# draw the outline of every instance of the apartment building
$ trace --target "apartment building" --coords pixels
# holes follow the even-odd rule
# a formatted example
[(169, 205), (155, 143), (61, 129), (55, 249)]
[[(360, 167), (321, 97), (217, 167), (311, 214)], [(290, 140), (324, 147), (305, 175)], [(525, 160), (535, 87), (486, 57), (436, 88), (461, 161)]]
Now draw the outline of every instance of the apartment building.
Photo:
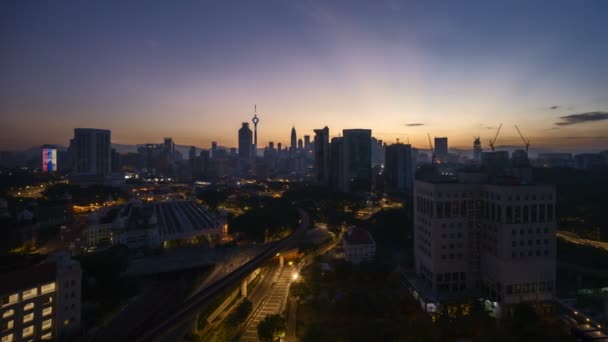
[(424, 287), (425, 301), (440, 302), (444, 299), (474, 294), (487, 299), (496, 306), (525, 302), (544, 302), (552, 299), (555, 286), (556, 229), (555, 212), (555, 188), (551, 185), (543, 185), (508, 183), (490, 183), (484, 174), (463, 174), (449, 182), (435, 181), (415, 181), (414, 197), (415, 224), (414, 233), (415, 267), (417, 276)]
[(60, 253), (50, 257), (45, 262), (26, 269), (0, 275), (0, 342), (11, 342), (49, 340), (60, 340), (77, 332), (80, 327), (81, 297), (81, 271), (79, 263), (69, 258), (68, 254)]

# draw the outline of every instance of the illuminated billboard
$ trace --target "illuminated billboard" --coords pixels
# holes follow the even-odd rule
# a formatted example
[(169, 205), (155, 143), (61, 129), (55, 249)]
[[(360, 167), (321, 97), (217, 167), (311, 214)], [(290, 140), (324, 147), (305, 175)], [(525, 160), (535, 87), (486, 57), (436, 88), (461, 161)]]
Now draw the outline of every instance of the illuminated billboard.
[(56, 148), (48, 147), (43, 147), (42, 150), (42, 171), (45, 172), (56, 172), (57, 170), (57, 150)]

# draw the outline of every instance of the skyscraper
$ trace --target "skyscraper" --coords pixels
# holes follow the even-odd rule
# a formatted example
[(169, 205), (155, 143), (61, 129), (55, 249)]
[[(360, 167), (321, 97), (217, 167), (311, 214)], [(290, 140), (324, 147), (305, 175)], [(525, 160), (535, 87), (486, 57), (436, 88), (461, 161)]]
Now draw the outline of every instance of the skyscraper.
[(41, 147), (42, 155), (42, 172), (57, 172), (57, 148), (53, 146), (49, 145), (44, 145)]
[(321, 184), (328, 185), (330, 180), (330, 155), (329, 134), (329, 130), (327, 126), (322, 129), (315, 129), (314, 146), (314, 166), (315, 180)]
[(372, 136), (372, 131), (369, 129), (346, 129), (342, 131), (344, 138), (342, 146), (342, 176), (338, 185), (338, 190), (344, 192), (370, 191), (372, 179), (372, 152), (371, 148)]
[(76, 128), (74, 131), (74, 137), (72, 141), (72, 150), (74, 154), (74, 169), (77, 174), (104, 175), (111, 173), (111, 134), (110, 130), (86, 128)]
[(397, 191), (399, 192), (412, 191), (416, 165), (416, 159), (414, 155), (414, 151), (410, 144), (393, 144), (385, 147), (385, 159), (384, 172), (386, 187), (386, 191), (389, 192)]
[(344, 163), (343, 159), (344, 155), (343, 149), (344, 145), (344, 137), (335, 137), (331, 139), (330, 150), (330, 156), (329, 160), (331, 164), (330, 165), (330, 182), (332, 189), (336, 191), (340, 191), (344, 192)]
[(252, 155), (252, 132), (249, 127), (249, 123), (243, 121), (242, 126), (239, 130), (238, 135), (238, 152), (240, 167), (240, 172), (245, 172), (249, 171)]
[(437, 161), (441, 163), (443, 163), (447, 162), (448, 152), (448, 138), (446, 137), (435, 137), (434, 142), (435, 140), (435, 156)]
[(165, 152), (169, 153), (169, 154), (172, 158), (175, 150), (175, 145), (173, 140), (171, 137), (168, 137), (164, 138), (164, 148)]
[(211, 156), (212, 158), (216, 158), (217, 156), (218, 146), (217, 142), (213, 141), (212, 143), (211, 150)]
[(302, 139), (298, 139), (298, 144), (297, 142), (298, 150), (302, 150), (304, 148), (303, 144), (303, 140)]
[(296, 133), (295, 126), (293, 126), (291, 132), (291, 143), (290, 148), (294, 150), (297, 148), (297, 137)]
[(304, 135), (304, 146), (305, 150), (309, 151), (311, 150), (310, 145), (311, 140), (310, 139), (310, 135)]
[(481, 144), (480, 137), (475, 137), (473, 145), (473, 149), (474, 159), (475, 163), (480, 164), (481, 164), (482, 160), (482, 156), (483, 150)]
[(257, 116), (257, 105), (255, 105), (254, 108), (254, 115), (252, 119), (252, 123), (254, 124), (254, 137), (253, 148), (254, 152), (253, 155), (256, 156), (257, 154), (257, 126), (260, 120), (259, 119)]

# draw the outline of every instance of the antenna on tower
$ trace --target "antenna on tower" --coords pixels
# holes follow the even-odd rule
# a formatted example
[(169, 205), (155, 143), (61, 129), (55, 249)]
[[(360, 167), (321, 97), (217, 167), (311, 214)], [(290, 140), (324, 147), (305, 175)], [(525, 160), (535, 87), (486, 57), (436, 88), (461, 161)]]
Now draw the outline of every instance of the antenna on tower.
[(257, 113), (257, 104), (254, 104), (254, 113), (258, 114)]

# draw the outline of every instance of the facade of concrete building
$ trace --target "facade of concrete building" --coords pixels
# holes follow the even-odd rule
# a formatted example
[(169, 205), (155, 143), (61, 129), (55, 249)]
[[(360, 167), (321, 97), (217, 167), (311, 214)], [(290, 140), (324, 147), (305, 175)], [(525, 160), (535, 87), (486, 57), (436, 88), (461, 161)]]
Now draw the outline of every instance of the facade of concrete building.
[(390, 192), (397, 191), (401, 192), (412, 191), (416, 167), (415, 150), (408, 144), (393, 144), (385, 147), (385, 162), (383, 172), (385, 184), (385, 191)]
[(351, 263), (356, 264), (373, 259), (376, 251), (376, 245), (370, 233), (364, 229), (357, 227), (350, 227), (343, 236), (343, 241), (344, 255), (346, 260)]
[(8, 342), (50, 340), (62, 340), (78, 332), (80, 328), (81, 306), (81, 281), (82, 275), (79, 263), (71, 259), (65, 253), (52, 256), (44, 263), (22, 270), (0, 276), (0, 320), (1, 324), (0, 335), (1, 341)]
[(477, 174), (459, 175), (459, 181), (449, 183), (416, 181), (414, 191), (415, 228), (414, 233), (415, 269), (427, 301), (438, 302), (451, 297), (467, 296), (473, 293), (495, 303), (496, 307), (522, 302), (541, 302), (551, 300), (555, 289), (556, 230), (555, 209), (555, 188), (550, 185), (505, 185), (488, 183), (485, 175)]

